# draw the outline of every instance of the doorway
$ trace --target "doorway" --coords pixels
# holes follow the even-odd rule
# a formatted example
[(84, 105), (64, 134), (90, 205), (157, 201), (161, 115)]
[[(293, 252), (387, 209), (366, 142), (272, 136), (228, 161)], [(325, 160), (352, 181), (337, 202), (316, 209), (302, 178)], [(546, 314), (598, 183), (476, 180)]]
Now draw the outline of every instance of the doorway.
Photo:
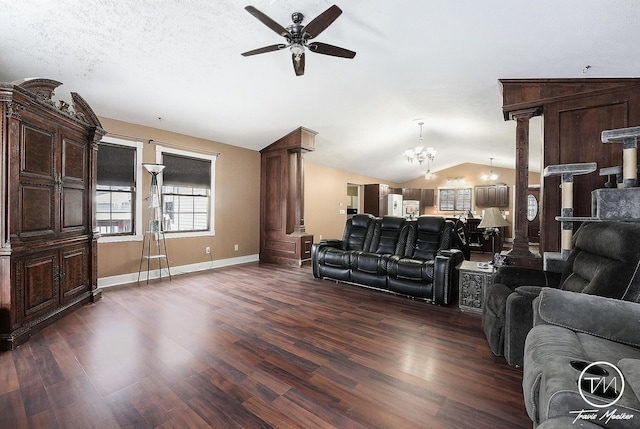
[(347, 183), (347, 219), (353, 218), (353, 215), (360, 213), (361, 201), (360, 202), (361, 190), (361, 185)]

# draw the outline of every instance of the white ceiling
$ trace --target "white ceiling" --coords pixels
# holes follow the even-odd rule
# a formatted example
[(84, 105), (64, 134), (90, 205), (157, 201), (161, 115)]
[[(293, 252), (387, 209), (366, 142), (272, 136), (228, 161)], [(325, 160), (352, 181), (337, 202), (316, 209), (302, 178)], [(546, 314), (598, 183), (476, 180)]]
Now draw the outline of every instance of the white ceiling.
[[(439, 150), (431, 171), (436, 171), (465, 162), (488, 164), (491, 156), (496, 167), (515, 167), (515, 123), (503, 121), (498, 78), (533, 78), (636, 77), (640, 76), (640, 3), (636, 0), (409, 0), (393, 2), (386, 0), (253, 0), (249, 3), (227, 0), (0, 0), (0, 81), (12, 81), (28, 77), (42, 77), (62, 81), (57, 96), (64, 99), (71, 90), (79, 93), (99, 115), (259, 150), (301, 125), (317, 132), (316, 151), (305, 156), (308, 161), (400, 183), (424, 175), (425, 165), (408, 164), (402, 153), (418, 143), (419, 120), (424, 120), (424, 143)], [(357, 51), (355, 59), (338, 58), (307, 52), (305, 76), (295, 77), (288, 49), (245, 58), (239, 53), (282, 42), (282, 38), (243, 9), (250, 3), (286, 28), (294, 11), (303, 12), (308, 22), (336, 2), (344, 13), (315, 40)]]

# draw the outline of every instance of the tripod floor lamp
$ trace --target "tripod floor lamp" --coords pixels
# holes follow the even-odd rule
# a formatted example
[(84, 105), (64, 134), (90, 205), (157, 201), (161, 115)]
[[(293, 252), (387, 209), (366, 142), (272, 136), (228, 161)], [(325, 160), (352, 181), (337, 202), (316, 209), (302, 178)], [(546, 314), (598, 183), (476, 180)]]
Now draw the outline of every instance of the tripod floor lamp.
[(139, 284), (144, 261), (146, 260), (147, 268), (146, 282), (148, 283), (150, 275), (151, 265), (151, 260), (158, 260), (157, 266), (160, 279), (162, 278), (162, 261), (164, 260), (170, 281), (171, 275), (163, 223), (162, 209), (157, 177), (162, 172), (165, 167), (164, 165), (152, 163), (142, 163), (143, 167), (151, 174), (151, 183), (149, 193), (147, 197), (147, 213), (145, 218), (142, 251), (140, 261), (138, 277)]

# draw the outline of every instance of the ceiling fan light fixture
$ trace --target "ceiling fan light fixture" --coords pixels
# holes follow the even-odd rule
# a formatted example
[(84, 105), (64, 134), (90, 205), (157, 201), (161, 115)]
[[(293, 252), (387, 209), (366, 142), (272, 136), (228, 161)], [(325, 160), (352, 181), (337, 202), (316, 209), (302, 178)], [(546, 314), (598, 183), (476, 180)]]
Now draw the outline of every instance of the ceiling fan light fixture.
[(336, 5), (330, 7), (307, 24), (303, 25), (304, 14), (295, 11), (291, 16), (293, 24), (285, 28), (256, 8), (249, 5), (244, 9), (269, 28), (286, 39), (286, 44), (276, 44), (248, 51), (241, 54), (243, 56), (250, 56), (280, 50), (288, 47), (292, 54), (292, 59), (296, 76), (304, 75), (305, 47), (311, 52), (325, 55), (346, 58), (354, 58), (357, 53), (344, 48), (320, 42), (308, 43), (321, 33), (342, 14), (342, 10)]
[(298, 58), (304, 53), (304, 49), (305, 50), (303, 45), (298, 43), (295, 43), (290, 46), (290, 50), (292, 54), (294, 54), (296, 58)]

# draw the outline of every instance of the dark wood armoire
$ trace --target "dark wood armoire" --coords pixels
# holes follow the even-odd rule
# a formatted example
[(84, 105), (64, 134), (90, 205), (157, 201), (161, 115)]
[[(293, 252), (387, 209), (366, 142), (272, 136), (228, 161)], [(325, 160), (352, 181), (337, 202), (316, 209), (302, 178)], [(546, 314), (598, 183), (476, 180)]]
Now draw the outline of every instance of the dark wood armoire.
[(315, 131), (300, 127), (261, 150), (261, 214), (260, 261), (290, 266), (299, 266), (310, 261), (313, 235), (305, 233), (304, 218), (304, 153), (315, 150)]
[(97, 286), (97, 238), (94, 203), (98, 142), (105, 133), (97, 117), (87, 103), (76, 93), (71, 93), (71, 103), (53, 99), (54, 91), (62, 83), (47, 79), (30, 79), (12, 83), (0, 83), (1, 126), (0, 179), (0, 197), (2, 201), (0, 216), (0, 349), (12, 349), (28, 339), (33, 332), (85, 303), (99, 299), (102, 293)]

